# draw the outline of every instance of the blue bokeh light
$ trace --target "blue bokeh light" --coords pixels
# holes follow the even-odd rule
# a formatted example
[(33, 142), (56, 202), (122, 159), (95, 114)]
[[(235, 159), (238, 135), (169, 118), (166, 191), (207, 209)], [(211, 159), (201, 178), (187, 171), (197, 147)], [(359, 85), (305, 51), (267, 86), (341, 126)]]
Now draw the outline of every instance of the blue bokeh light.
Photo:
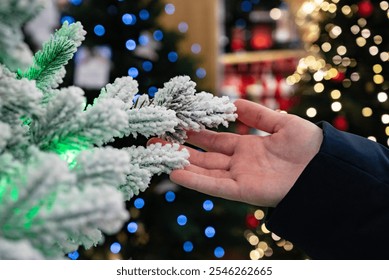
[(140, 45), (144, 46), (148, 44), (149, 42), (149, 37), (146, 35), (140, 35), (138, 40)]
[(144, 71), (149, 72), (153, 69), (153, 65), (152, 62), (148, 61), (144, 61), (142, 64), (142, 66), (144, 70)]
[(196, 76), (201, 79), (205, 78), (206, 76), (206, 71), (205, 69), (200, 67), (200, 69), (199, 67), (196, 71)]
[(98, 36), (103, 36), (105, 33), (105, 27), (103, 25), (99, 24), (95, 26), (94, 29), (94, 33)]
[(137, 19), (135, 15), (133, 14), (129, 14), (127, 13), (123, 15), (122, 18), (123, 23), (127, 25), (134, 25), (136, 23)]
[(206, 211), (211, 211), (213, 209), (214, 205), (212, 201), (210, 200), (205, 200), (203, 203), (203, 209)]
[(242, 28), (246, 27), (247, 23), (246, 20), (245, 20), (241, 18), (239, 19), (237, 19), (235, 23), (236, 26), (238, 27), (242, 27)]
[(72, 260), (75, 260), (79, 258), (79, 255), (78, 251), (74, 251), (70, 253), (68, 253), (68, 257)]
[(216, 247), (214, 251), (214, 253), (215, 257), (220, 258), (222, 258), (224, 256), (225, 252), (223, 248), (219, 246), (220, 247)]
[(144, 207), (145, 203), (144, 199), (140, 198), (136, 198), (138, 199), (135, 199), (134, 204), (135, 208), (140, 209)]
[(194, 247), (192, 242), (191, 241), (187, 241), (186, 242), (185, 241), (183, 245), (183, 249), (185, 252), (189, 252), (193, 251), (193, 249)]
[(128, 75), (134, 78), (136, 78), (139, 74), (139, 70), (137, 68), (133, 67), (131, 67), (130, 69), (129, 67), (128, 74)]
[[(149, 97), (154, 98), (155, 94), (158, 90), (157, 87), (153, 86), (151, 86), (150, 88), (149, 86), (148, 93)], [(167, 192), (165, 195), (165, 199), (167, 200), (166, 198)], [(174, 192), (173, 195), (175, 198)], [(174, 201), (174, 198), (173, 199)]]
[(192, 43), (191, 50), (192, 52), (196, 54), (200, 53), (202, 48), (201, 49), (201, 45), (197, 43), (193, 44)]
[(61, 17), (61, 21), (60, 19), (61, 24), (62, 24), (67, 21), (69, 24), (74, 23), (75, 21), (75, 19), (71, 16), (66, 15), (66, 16)]
[(82, 4), (83, 0), (69, 0), (70, 3), (75, 6), (78, 6)]
[(148, 20), (150, 18), (150, 14), (148, 10), (144, 9), (142, 9), (139, 13), (139, 17), (143, 20)]
[(186, 225), (187, 221), (187, 217), (184, 215), (179, 215), (177, 218), (177, 223), (181, 226), (182, 226)]
[(216, 233), (215, 229), (211, 226), (208, 226), (205, 230), (204, 232), (206, 236), (206, 237), (210, 238), (214, 237)]
[(130, 39), (126, 41), (126, 47), (127, 49), (132, 51), (133, 49), (134, 51), (137, 45), (136, 42), (132, 39)]
[(166, 4), (165, 7), (165, 12), (170, 15), (174, 14), (175, 10), (175, 6), (173, 4), (169, 3), (170, 4)]
[(115, 254), (119, 253), (121, 251), (121, 247), (120, 243), (116, 242), (112, 243), (110, 247), (110, 251)]
[(154, 30), (153, 36), (156, 41), (160, 41), (162, 40), (164, 36), (162, 31), (160, 30), (156, 30), (155, 32)]
[(138, 227), (137, 223), (135, 222), (130, 222), (127, 227), (127, 231), (130, 233), (135, 233), (137, 231)]
[(178, 59), (178, 53), (173, 51), (172, 51), (170, 52), (169, 52), (168, 56), (168, 60), (173, 63), (177, 61)]
[(185, 22), (180, 22), (178, 26), (178, 30), (182, 33), (186, 33), (187, 32), (189, 27), (187, 23)]
[(247, 0), (243, 1), (241, 3), (241, 10), (244, 12), (250, 12), (253, 8), (253, 6), (251, 2)]
[(172, 191), (168, 191), (167, 193), (166, 191), (165, 198), (167, 202), (173, 202), (175, 200), (176, 196), (174, 192)]

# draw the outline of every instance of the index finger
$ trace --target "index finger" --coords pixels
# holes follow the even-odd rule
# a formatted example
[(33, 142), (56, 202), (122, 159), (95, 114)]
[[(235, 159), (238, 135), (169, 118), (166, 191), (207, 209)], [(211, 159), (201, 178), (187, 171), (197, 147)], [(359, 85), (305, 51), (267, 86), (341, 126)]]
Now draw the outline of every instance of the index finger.
[(239, 137), (240, 136), (232, 133), (220, 132), (216, 132), (209, 130), (202, 130), (198, 132), (192, 131), (188, 132), (188, 138), (186, 142), (202, 149), (206, 151), (222, 153), (228, 155), (232, 155), (233, 153)]
[(259, 104), (247, 100), (239, 99), (234, 102), (234, 103), (237, 108), (238, 119), (242, 122), (250, 127), (256, 128), (264, 131), (269, 133), (273, 133), (277, 132), (278, 128), (284, 121), (286, 115), (277, 112)]

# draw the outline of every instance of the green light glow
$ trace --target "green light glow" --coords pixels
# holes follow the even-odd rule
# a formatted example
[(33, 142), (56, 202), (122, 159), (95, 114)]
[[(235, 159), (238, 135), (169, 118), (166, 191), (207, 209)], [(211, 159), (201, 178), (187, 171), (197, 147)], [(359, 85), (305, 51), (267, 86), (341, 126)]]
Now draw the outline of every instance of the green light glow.
[(78, 156), (81, 151), (89, 149), (91, 146), (87, 139), (78, 136), (77, 143), (73, 143), (76, 141), (68, 141), (64, 140), (59, 143), (55, 143), (50, 150), (51, 150), (58, 154), (61, 159), (67, 162), (70, 168), (72, 168), (77, 164), (76, 159), (77, 155)]
[(10, 193), (10, 197), (12, 201), (17, 201), (19, 196), (19, 191), (17, 187), (15, 186), (13, 186)]
[(0, 177), (0, 202), (1, 202), (3, 198), (6, 191), (7, 182), (6, 178), (2, 177), (1, 179)]

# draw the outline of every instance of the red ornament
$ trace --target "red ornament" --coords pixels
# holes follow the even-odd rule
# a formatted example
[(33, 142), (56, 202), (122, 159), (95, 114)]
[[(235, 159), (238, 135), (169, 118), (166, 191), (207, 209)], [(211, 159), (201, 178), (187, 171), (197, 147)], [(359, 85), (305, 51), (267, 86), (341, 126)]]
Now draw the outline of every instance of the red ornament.
[(236, 27), (232, 29), (231, 42), (231, 49), (234, 53), (235, 52), (241, 51), (245, 49), (245, 31), (244, 29), (239, 27)]
[(246, 217), (246, 224), (248, 228), (254, 229), (258, 227), (260, 223), (261, 222), (257, 219), (256, 218), (253, 214), (248, 214)]
[(334, 77), (332, 79), (333, 81), (338, 82), (340, 83), (341, 81), (342, 83), (345, 78), (345, 74), (342, 72), (338, 72), (338, 74)]
[(343, 131), (347, 131), (349, 127), (348, 121), (347, 120), (345, 116), (341, 115), (339, 116), (337, 116), (333, 121), (333, 123), (334, 127), (338, 129)]
[(361, 17), (365, 17), (366, 18), (371, 16), (373, 12), (373, 8), (374, 10), (372, 3), (371, 4), (370, 0), (362, 0), (362, 1), (358, 3), (358, 13)]
[(259, 26), (255, 26), (252, 30), (251, 38), (250, 42), (252, 49), (256, 50), (260, 50), (267, 49), (271, 48), (273, 44), (272, 29), (270, 26), (266, 25), (257, 25)]

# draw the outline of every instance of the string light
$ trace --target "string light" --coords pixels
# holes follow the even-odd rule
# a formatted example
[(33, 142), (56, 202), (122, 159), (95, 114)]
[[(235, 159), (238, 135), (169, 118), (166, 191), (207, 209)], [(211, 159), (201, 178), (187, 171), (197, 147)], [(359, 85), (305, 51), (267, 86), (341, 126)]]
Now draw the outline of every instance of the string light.
[(187, 217), (184, 215), (179, 215), (177, 218), (177, 224), (181, 226), (182, 226), (186, 225), (187, 221)]
[(377, 95), (377, 97), (378, 101), (382, 103), (388, 100), (388, 96), (387, 93), (383, 92), (379, 92)]
[(332, 99), (336, 99), (335, 100), (340, 98), (341, 97), (341, 93), (340, 91), (336, 89), (337, 90), (332, 90), (330, 94)]
[(369, 107), (364, 107), (362, 110), (362, 115), (365, 117), (371, 117), (373, 113), (372, 109)]
[(381, 1), (380, 4), (380, 8), (384, 11), (389, 9), (389, 3), (386, 1)]
[(377, 55), (379, 52), (379, 51), (378, 47), (374, 46), (371, 46), (369, 49), (369, 53), (373, 56)]
[(213, 238), (214, 237), (216, 233), (215, 229), (211, 226), (208, 226), (205, 230), (204, 232), (206, 237), (211, 238)]
[(215, 257), (220, 258), (222, 258), (224, 256), (225, 252), (223, 248), (219, 246), (214, 249), (214, 253)]
[(122, 16), (122, 20), (125, 25), (135, 25), (137, 20), (136, 16), (133, 14), (129, 14), (127, 13)]
[(134, 204), (135, 208), (140, 209), (142, 209), (144, 207), (145, 203), (144, 199), (140, 198), (136, 198), (138, 199), (135, 199)]
[(201, 67), (197, 69), (196, 72), (196, 76), (201, 79), (205, 78), (207, 73), (206, 74), (206, 70), (203, 68)]
[(350, 29), (353, 34), (356, 35), (360, 32), (360, 27), (357, 25), (353, 25)]
[(206, 211), (211, 211), (213, 209), (214, 205), (212, 201), (210, 200), (205, 200), (203, 203), (203, 209)]
[(347, 50), (348, 49), (344, 46), (339, 46), (337, 49), (337, 53), (342, 56), (342, 55), (346, 54)]
[(316, 93), (320, 93), (323, 92), (325, 87), (324, 86), (322, 83), (316, 83), (314, 86), (314, 90)]
[(183, 250), (186, 252), (192, 252), (194, 248), (193, 243), (190, 241), (185, 241), (183, 244)]
[(144, 9), (142, 9), (141, 11), (140, 9), (139, 15), (140, 19), (146, 21), (144, 20), (148, 20), (150, 18), (150, 14), (148, 10)]
[(174, 4), (169, 3), (165, 5), (165, 10), (166, 14), (167, 14), (171, 15), (175, 13), (175, 8)]
[(389, 124), (389, 115), (388, 114), (384, 114), (381, 116), (381, 120), (383, 124)]
[(176, 196), (174, 192), (172, 191), (167, 191), (165, 194), (165, 200), (168, 202), (173, 202), (175, 200)]
[(156, 41), (162, 41), (162, 40), (164, 36), (162, 31), (161, 30), (157, 30), (153, 32), (153, 36)]
[(153, 64), (149, 61), (145, 61), (142, 63), (142, 67), (146, 72), (150, 72), (152, 70), (153, 66)]
[(201, 49), (201, 45), (197, 43), (193, 44), (191, 47), (191, 51), (196, 54), (200, 53), (202, 48)]
[(374, 83), (378, 84), (382, 84), (384, 81), (384, 77), (382, 75), (378, 74), (376, 75), (374, 75), (373, 78)]
[(137, 232), (138, 228), (138, 224), (135, 222), (130, 222), (127, 227), (127, 231), (130, 233), (134, 233)]
[(128, 75), (134, 78), (136, 78), (139, 74), (139, 70), (135, 67), (130, 67), (128, 71)]
[(132, 39), (130, 39), (126, 41), (126, 45), (125, 43), (127, 49), (131, 51), (134, 50), (135, 50), (136, 46), (137, 46), (136, 42)]
[(104, 35), (106, 31), (105, 32), (105, 27), (103, 25), (99, 24), (95, 26), (94, 29), (94, 33), (98, 36), (102, 36)]
[(180, 22), (178, 25), (178, 29), (181, 33), (185, 33), (187, 32), (189, 28), (187, 23), (185, 22)]
[(61, 17), (61, 20), (60, 21), (62, 25), (63, 23), (68, 22), (70, 24), (75, 22), (75, 21), (74, 17), (68, 15)]
[(342, 13), (347, 16), (352, 16), (352, 10), (350, 6), (346, 5), (344, 5), (341, 9)]
[(359, 47), (364, 47), (366, 44), (366, 39), (362, 37), (358, 37), (356, 40), (356, 42)]
[(354, 72), (350, 75), (350, 79), (354, 82), (358, 81), (360, 78), (360, 74), (356, 72)]
[(339, 112), (342, 108), (342, 104), (340, 102), (336, 101), (337, 102), (333, 102), (331, 105), (331, 109), (335, 112)]
[(168, 60), (173, 63), (177, 61), (178, 59), (178, 53), (174, 51), (172, 51), (168, 53)]
[(79, 253), (78, 251), (74, 251), (70, 253), (68, 253), (68, 257), (72, 260), (75, 260), (79, 258)]
[(315, 117), (317, 114), (317, 110), (315, 108), (311, 107), (306, 110), (306, 115), (311, 118)]
[(380, 59), (384, 62), (389, 61), (389, 52), (382, 52), (380, 55)]
[(121, 244), (117, 242), (113, 242), (115, 243), (112, 243), (110, 247), (110, 251), (114, 254), (118, 254), (121, 250)]

